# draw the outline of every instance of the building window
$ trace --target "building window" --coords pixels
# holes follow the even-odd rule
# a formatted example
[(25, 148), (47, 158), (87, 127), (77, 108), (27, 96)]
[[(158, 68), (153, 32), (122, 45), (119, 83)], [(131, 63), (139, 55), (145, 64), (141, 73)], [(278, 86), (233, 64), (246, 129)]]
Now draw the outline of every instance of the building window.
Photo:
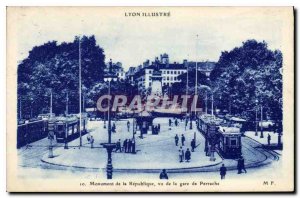
[(171, 74), (173, 74), (173, 71), (171, 71)]
[(163, 76), (163, 80), (166, 80), (165, 76), (164, 78)]
[(170, 77), (170, 80), (173, 81), (173, 77)]
[(163, 74), (166, 74), (166, 71), (163, 71)]
[(169, 77), (167, 77), (167, 80), (169, 80)]
[(174, 74), (177, 74), (176, 70), (175, 72), (174, 70)]
[(169, 71), (167, 71), (167, 74), (169, 74)]
[(149, 70), (149, 74), (153, 73), (151, 72), (153, 71)]
[(149, 86), (151, 86), (151, 82), (149, 82)]

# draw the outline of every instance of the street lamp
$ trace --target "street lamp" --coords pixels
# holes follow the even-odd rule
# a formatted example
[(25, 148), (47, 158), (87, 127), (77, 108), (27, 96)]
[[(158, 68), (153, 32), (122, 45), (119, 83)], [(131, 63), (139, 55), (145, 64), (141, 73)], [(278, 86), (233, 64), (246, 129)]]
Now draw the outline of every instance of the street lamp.
[(263, 107), (261, 103), (260, 107), (261, 105), (261, 128), (260, 126), (261, 130), (260, 138), (264, 138), (263, 131)]
[(257, 121), (258, 107), (257, 109), (258, 105), (257, 107), (258, 104), (258, 100), (254, 101), (256, 102), (255, 111), (256, 112), (255, 117), (256, 115), (255, 120), (255, 136), (258, 136)]
[[(103, 145), (105, 149), (106, 148), (108, 156), (107, 166), (106, 169), (107, 175), (107, 179), (112, 179), (113, 168), (112, 163), (112, 156), (111, 158), (112, 151), (116, 146), (116, 144), (115, 143), (111, 143), (111, 124), (110, 111), (111, 107), (110, 102), (111, 104), (111, 99), (109, 99), (108, 108), (108, 143), (104, 143)], [(107, 74), (105, 75), (104, 76), (104, 81), (107, 82), (108, 82), (108, 94), (111, 95), (110, 91), (111, 87), (111, 82), (113, 81), (117, 81), (117, 77), (112, 71), (112, 61), (110, 58), (109, 66), (109, 70)]]

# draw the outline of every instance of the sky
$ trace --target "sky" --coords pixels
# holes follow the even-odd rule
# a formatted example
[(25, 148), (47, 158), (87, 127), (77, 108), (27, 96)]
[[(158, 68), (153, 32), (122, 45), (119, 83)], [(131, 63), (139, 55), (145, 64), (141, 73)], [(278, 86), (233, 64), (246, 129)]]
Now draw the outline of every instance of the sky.
[[(96, 7), (92, 8), (88, 7), (80, 8), (55, 7), (47, 8), (24, 7), (8, 10), (8, 35), (12, 33), (10, 38), (16, 39), (17, 60), (20, 61), (27, 57), (29, 52), (34, 46), (41, 45), (46, 42), (55, 40), (59, 42), (71, 42), (76, 35), (95, 35), (97, 44), (103, 47), (107, 62), (111, 57), (114, 62), (121, 62), (126, 71), (131, 66), (137, 66), (143, 63), (147, 59), (154, 60), (156, 56), (165, 53), (169, 54), (170, 62), (181, 62), (185, 59), (196, 61), (218, 61), (222, 51), (229, 50), (242, 45), (242, 42), (248, 39), (255, 39), (259, 41), (265, 40), (271, 49), (281, 49), (283, 37), (282, 27), (284, 23), (286, 13), (279, 9), (275, 8), (199, 8), (185, 7), (187, 8), (163, 7), (158, 8), (152, 7), (145, 8), (140, 7), (130, 8), (113, 7), (104, 8)], [(171, 17), (125, 17), (125, 13), (140, 12), (170, 12)]]

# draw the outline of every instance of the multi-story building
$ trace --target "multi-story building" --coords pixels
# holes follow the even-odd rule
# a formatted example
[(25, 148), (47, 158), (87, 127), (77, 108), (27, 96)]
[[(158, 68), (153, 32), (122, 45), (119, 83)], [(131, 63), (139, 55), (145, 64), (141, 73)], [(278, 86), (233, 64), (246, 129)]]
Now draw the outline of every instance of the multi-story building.
[[(194, 62), (187, 62), (189, 61), (184, 59), (182, 63), (170, 63), (168, 54), (161, 54), (160, 59), (156, 56), (155, 61), (151, 62), (151, 65), (149, 60), (147, 60), (141, 65), (137, 67), (130, 67), (126, 74), (126, 78), (132, 83), (138, 85), (139, 89), (151, 89), (153, 84), (153, 75), (155, 72), (155, 80), (160, 79), (160, 83), (162, 87), (165, 86), (171, 86), (173, 83), (180, 82), (179, 76), (187, 72), (188, 67), (190, 72), (195, 67), (196, 63)], [(197, 65), (198, 71), (202, 72), (208, 76), (214, 67), (215, 63), (211, 62), (198, 62)], [(156, 86), (155, 90), (161, 90), (157, 88), (158, 83), (156, 81), (155, 86)]]

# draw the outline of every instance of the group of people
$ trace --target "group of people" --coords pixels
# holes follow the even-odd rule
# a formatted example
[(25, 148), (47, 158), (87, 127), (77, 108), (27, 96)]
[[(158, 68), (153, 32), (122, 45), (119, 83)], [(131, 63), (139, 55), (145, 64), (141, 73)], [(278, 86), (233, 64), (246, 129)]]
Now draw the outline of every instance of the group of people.
[(188, 147), (184, 153), (184, 149), (181, 147), (180, 146), (179, 153), (179, 162), (182, 163), (185, 159), (187, 163), (188, 162), (191, 160), (191, 153)]
[[(246, 169), (245, 168), (244, 159), (242, 155), (239, 159), (238, 157), (237, 164), (237, 170), (238, 170), (237, 174), (239, 174), (244, 173), (242, 172), (243, 170), (245, 174), (246, 173), (247, 173)], [(227, 169), (223, 163), (222, 166), (220, 168), (220, 173), (221, 179), (225, 179), (225, 176), (227, 172)]]
[[(182, 134), (181, 137), (181, 142), (182, 146), (184, 146), (185, 140), (186, 140), (184, 134)], [(175, 145), (178, 146), (179, 138), (177, 134), (175, 136)]]
[(160, 131), (160, 124), (156, 124), (158, 125), (153, 125), (152, 128), (152, 134), (158, 134)]
[(136, 146), (135, 139), (133, 138), (131, 139), (125, 139), (123, 142), (123, 148), (121, 145), (121, 139), (118, 140), (116, 144), (116, 147), (115, 152), (133, 153), (136, 153)]
[[(196, 147), (196, 143), (195, 139), (192, 139), (191, 144), (191, 150), (190, 152), (189, 148), (187, 148), (185, 152), (183, 148), (184, 145), (185, 147), (185, 144), (184, 144), (186, 140), (185, 136), (183, 135), (185, 134), (182, 134), (180, 140), (181, 138), (181, 146), (179, 150), (179, 161), (180, 163), (184, 161), (185, 159), (187, 163), (188, 162), (191, 160), (191, 153), (192, 150), (193, 153)], [(179, 138), (178, 134), (176, 134), (174, 140), (175, 138), (175, 144), (177, 147), (179, 142)]]

